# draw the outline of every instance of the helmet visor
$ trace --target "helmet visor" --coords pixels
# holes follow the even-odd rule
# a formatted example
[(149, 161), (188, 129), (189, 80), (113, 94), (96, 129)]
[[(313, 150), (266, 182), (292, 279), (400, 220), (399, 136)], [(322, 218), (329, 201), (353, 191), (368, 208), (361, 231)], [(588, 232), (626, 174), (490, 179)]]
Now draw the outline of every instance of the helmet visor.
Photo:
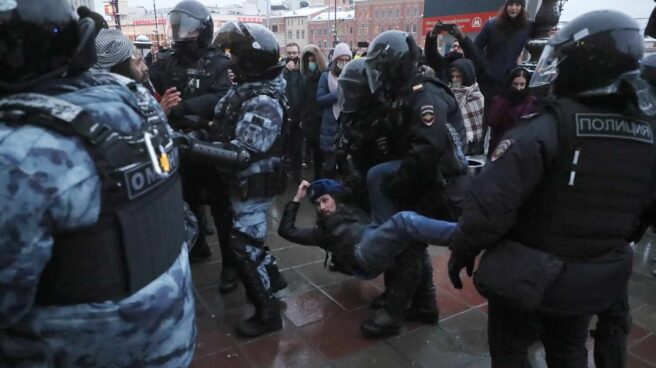
[(353, 81), (345, 81), (339, 80), (338, 97), (338, 103), (342, 111), (346, 113), (353, 113), (363, 108), (368, 99), (371, 95), (367, 85), (351, 82)]
[(380, 60), (383, 56), (383, 51), (384, 50), (380, 49), (368, 55), (365, 61), (364, 65), (367, 77), (369, 88), (372, 94), (380, 89), (383, 85), (383, 74), (381, 70)]
[(564, 59), (564, 58), (558, 56), (558, 54), (553, 46), (547, 45), (544, 49), (539, 60), (534, 73), (529, 84), (529, 88), (536, 88), (552, 84), (557, 78), (559, 73), (558, 66)]
[(177, 12), (173, 12), (169, 14), (169, 22), (167, 29), (168, 36), (175, 42), (188, 41), (193, 41), (197, 39), (200, 34), (202, 27), (201, 21), (185, 13)]

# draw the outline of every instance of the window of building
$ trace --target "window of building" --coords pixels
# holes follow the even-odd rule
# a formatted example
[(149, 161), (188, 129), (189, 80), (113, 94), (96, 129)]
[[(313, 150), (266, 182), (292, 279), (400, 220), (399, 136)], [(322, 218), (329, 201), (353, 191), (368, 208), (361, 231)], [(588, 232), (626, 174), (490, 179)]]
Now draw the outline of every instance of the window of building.
[(349, 34), (353, 34), (353, 27), (350, 27), (349, 30)]
[(415, 24), (413, 24), (412, 28), (412, 32), (415, 33), (417, 32), (417, 25)]
[(327, 42), (325, 39), (323, 42), (323, 47), (326, 48), (327, 46)]
[(292, 31), (288, 31), (288, 39), (291, 39), (292, 37)]
[(309, 30), (309, 35), (312, 36), (314, 35), (314, 30), (312, 29)]
[(301, 30), (301, 39), (305, 39), (305, 30)]
[(405, 32), (410, 32), (410, 26), (408, 25), (406, 25), (405, 30)]
[(296, 30), (296, 39), (299, 39), (300, 38), (300, 34), (299, 30)]
[(272, 29), (271, 29), (273, 33), (277, 33), (278, 31), (278, 25), (272, 25)]

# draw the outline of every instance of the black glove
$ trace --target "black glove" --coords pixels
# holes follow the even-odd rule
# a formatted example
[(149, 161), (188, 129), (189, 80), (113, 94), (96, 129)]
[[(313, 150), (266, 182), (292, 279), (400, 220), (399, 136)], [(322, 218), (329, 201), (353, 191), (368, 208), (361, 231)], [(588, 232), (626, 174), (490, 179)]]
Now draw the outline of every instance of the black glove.
[(449, 278), (453, 286), (457, 289), (462, 289), (463, 285), (460, 277), (460, 273), (463, 268), (466, 268), (467, 276), (472, 277), (475, 259), (476, 254), (462, 250), (458, 247), (452, 248), (451, 249), (451, 255), (448, 262), (448, 270)]

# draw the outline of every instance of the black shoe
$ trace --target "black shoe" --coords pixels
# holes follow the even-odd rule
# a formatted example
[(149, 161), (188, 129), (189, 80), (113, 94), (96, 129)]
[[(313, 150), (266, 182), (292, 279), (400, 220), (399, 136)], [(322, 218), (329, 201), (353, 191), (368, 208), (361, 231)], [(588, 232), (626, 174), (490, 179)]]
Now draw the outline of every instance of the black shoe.
[(270, 264), (266, 265), (266, 269), (269, 276), (270, 281), (271, 293), (275, 293), (286, 288), (289, 285), (280, 272), (276, 264)]
[(207, 243), (203, 237), (203, 239), (199, 238), (196, 243), (189, 252), (189, 258), (191, 263), (199, 261), (211, 257), (212, 253), (211, 249)]
[(372, 300), (371, 304), (371, 308), (376, 310), (384, 308), (387, 304), (387, 299), (386, 301), (387, 293), (386, 291), (381, 294)]
[(403, 323), (402, 319), (393, 317), (384, 309), (380, 309), (375, 312), (373, 317), (364, 321), (361, 325), (361, 330), (364, 337), (371, 338), (379, 338), (396, 335), (398, 334)]
[(225, 294), (229, 293), (235, 290), (238, 286), (238, 281), (237, 274), (235, 269), (231, 267), (226, 267), (222, 269), (219, 289), (220, 293)]
[(249, 337), (256, 337), (266, 333), (276, 331), (282, 329), (282, 320), (280, 313), (278, 302), (275, 298), (271, 298), (263, 307), (256, 307), (256, 313), (249, 318), (238, 323), (236, 327), (236, 331), (240, 336)]
[(408, 311), (406, 316), (406, 320), (407, 320), (429, 324), (437, 324), (439, 320), (439, 310), (435, 302), (433, 306), (417, 305), (413, 303), (411, 307)]

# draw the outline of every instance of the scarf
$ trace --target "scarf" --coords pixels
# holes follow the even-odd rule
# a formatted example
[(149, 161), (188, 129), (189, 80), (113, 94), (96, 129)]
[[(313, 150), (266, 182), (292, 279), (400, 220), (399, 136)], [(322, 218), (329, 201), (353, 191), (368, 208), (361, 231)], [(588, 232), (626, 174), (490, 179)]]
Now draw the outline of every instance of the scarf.
[(456, 97), (456, 99), (460, 108), (466, 130), (466, 138), (467, 142), (480, 142), (483, 138), (483, 121), (484, 99), (477, 83), (470, 86), (452, 87), (452, 91)]
[[(328, 73), (328, 85), (330, 93), (336, 93), (338, 89), (338, 80), (336, 76), (329, 70)], [(337, 121), (341, 113), (341, 109), (338, 102), (337, 102), (332, 106), (333, 114)]]

